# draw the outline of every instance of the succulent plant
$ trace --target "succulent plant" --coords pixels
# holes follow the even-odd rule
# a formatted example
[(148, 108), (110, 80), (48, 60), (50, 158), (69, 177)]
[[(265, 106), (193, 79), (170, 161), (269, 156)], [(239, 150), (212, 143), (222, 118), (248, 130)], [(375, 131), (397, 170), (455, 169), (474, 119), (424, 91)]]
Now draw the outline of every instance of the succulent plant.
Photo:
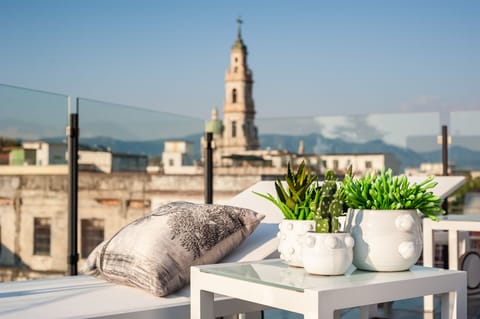
[(288, 164), (285, 179), (287, 187), (284, 186), (281, 180), (277, 178), (275, 182), (276, 197), (269, 193), (263, 194), (256, 192), (254, 193), (270, 201), (278, 207), (279, 207), (286, 219), (301, 220), (312, 220), (314, 216), (313, 213), (318, 207), (319, 197), (317, 193), (316, 186), (317, 176), (311, 173), (310, 169), (307, 169), (305, 162), (303, 160), (296, 172), (291, 168), (290, 161)]
[[(332, 233), (340, 231), (339, 217), (346, 211), (345, 198), (345, 192), (343, 187), (339, 186), (333, 170), (327, 170), (322, 185), (317, 184), (318, 177), (307, 169), (303, 161), (297, 171), (293, 172), (289, 162), (285, 179), (287, 188), (278, 178), (275, 183), (276, 197), (269, 193), (263, 194), (255, 192), (258, 195), (270, 201), (278, 207), (279, 207), (286, 219), (307, 220), (315, 220), (315, 232)], [(347, 171), (347, 176), (351, 176), (351, 166)]]
[[(342, 215), (345, 211), (344, 192), (343, 188), (338, 186), (333, 170), (326, 170), (323, 184), (316, 189), (319, 196), (319, 204), (314, 214), (316, 232), (329, 233), (334, 233), (340, 231), (340, 225), (338, 217)], [(350, 168), (348, 174), (350, 174)]]
[(397, 176), (393, 176), (391, 169), (382, 169), (380, 175), (374, 174), (367, 174), (361, 178), (355, 179), (351, 176), (346, 176), (344, 180), (346, 182), (342, 185), (345, 193), (345, 201), (348, 207), (356, 209), (385, 210), (416, 209), (433, 220), (438, 220), (437, 215), (445, 213), (441, 206), (443, 200), (439, 197), (435, 195), (429, 190), (437, 185), (433, 176), (427, 178), (419, 184), (416, 183), (410, 184), (405, 175)]

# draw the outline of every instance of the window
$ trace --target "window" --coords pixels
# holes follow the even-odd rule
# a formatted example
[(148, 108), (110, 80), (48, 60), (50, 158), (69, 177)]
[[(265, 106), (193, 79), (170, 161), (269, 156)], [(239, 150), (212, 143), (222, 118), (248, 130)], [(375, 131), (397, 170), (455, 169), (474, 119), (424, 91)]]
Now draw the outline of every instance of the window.
[(34, 232), (33, 255), (39, 255), (50, 256), (51, 231), (51, 222), (50, 218), (34, 218)]
[(174, 166), (175, 163), (173, 159), (169, 159), (169, 165), (170, 167)]
[(81, 219), (81, 258), (86, 258), (95, 247), (104, 240), (104, 219)]
[(233, 121), (232, 124), (232, 137), (236, 137), (236, 133), (237, 129), (236, 121)]
[(2, 247), (3, 247), (2, 243), (1, 230), (1, 224), (0, 227), (0, 256), (2, 252)]
[(367, 169), (371, 169), (372, 167), (372, 162), (370, 161), (366, 161), (365, 164), (365, 168)]
[(232, 103), (236, 103), (237, 101), (237, 91), (238, 90), (234, 89), (232, 91)]
[(333, 169), (335, 170), (339, 168), (339, 161), (337, 160), (333, 160)]
[(236, 65), (234, 68), (234, 73), (237, 73), (238, 72), (238, 68)]

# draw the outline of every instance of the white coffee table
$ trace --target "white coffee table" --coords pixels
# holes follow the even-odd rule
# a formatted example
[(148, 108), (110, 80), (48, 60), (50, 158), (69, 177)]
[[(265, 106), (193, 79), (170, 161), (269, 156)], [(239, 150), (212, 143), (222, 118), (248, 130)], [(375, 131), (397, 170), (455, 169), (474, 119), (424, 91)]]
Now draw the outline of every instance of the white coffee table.
[[(368, 305), (428, 295), (439, 295), (441, 304), (441, 318), (449, 318), (466, 319), (467, 313), (466, 272), (416, 266), (408, 271), (396, 272), (371, 272), (355, 270), (351, 275), (339, 276), (324, 276), (310, 275), (302, 268), (290, 267), (277, 258), (256, 262), (220, 264), (191, 267), (191, 319), (214, 319), (214, 293), (234, 298), (240, 303), (246, 301), (252, 303), (303, 314), (305, 319), (334, 318), (334, 310), (362, 306), (362, 317), (368, 318)], [(449, 292), (454, 296), (453, 303), (449, 303)], [(241, 310), (232, 302), (232, 309)]]
[[(433, 234), (435, 230), (444, 230), (448, 231), (448, 261), (449, 269), (454, 270), (458, 270), (459, 252), (459, 231), (480, 231), (480, 216), (474, 215), (455, 215), (440, 216), (440, 221), (433, 221), (428, 218), (423, 218), (423, 265), (429, 267), (433, 265), (434, 261), (434, 254), (435, 246)], [(424, 309), (430, 312), (433, 308), (433, 300), (432, 296), (426, 296), (424, 299)]]

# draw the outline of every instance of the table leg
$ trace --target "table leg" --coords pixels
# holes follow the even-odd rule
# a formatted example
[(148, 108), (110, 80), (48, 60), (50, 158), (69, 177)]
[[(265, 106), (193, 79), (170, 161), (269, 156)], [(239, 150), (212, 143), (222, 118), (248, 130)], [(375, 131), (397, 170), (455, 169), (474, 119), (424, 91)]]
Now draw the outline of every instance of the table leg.
[(318, 295), (313, 296), (313, 298), (309, 298), (309, 296), (306, 296), (307, 301), (306, 302), (303, 314), (305, 319), (337, 319), (340, 313), (338, 310), (336, 311), (331, 303), (320, 300)]
[(462, 319), (466, 319), (467, 317), (467, 312), (468, 304), (467, 306), (468, 300), (467, 302), (468, 297), (466, 283), (466, 278), (465, 280), (465, 284), (456, 291), (450, 293), (449, 296), (450, 304), (452, 308), (453, 316), (453, 318)]
[[(441, 319), (454, 319), (453, 314), (453, 309), (450, 309), (449, 297), (449, 293), (444, 293), (439, 295), (440, 299), (441, 311)], [(452, 318), (450, 315), (450, 311), (452, 311)]]
[[(423, 232), (423, 265), (427, 267), (433, 267), (434, 255), (433, 253), (435, 244), (434, 241), (433, 231), (429, 225), (430, 220), (423, 223), (424, 227)], [(424, 296), (424, 312), (433, 312), (434, 306), (434, 301), (432, 295), (427, 295), (429, 296)]]
[(448, 242), (449, 262), (449, 269), (458, 270), (458, 261), (459, 257), (458, 252), (458, 244), (459, 246), (458, 237), (458, 231), (454, 230), (449, 230), (448, 233)]
[(191, 291), (190, 308), (190, 319), (214, 319), (214, 293), (210, 292), (200, 289), (201, 275), (199, 269), (192, 268), (191, 273), (191, 283), (190, 287)]
[(431, 228), (427, 227), (426, 228), (427, 224), (426, 223), (423, 232), (423, 265), (427, 267), (431, 267), (433, 266), (434, 256), (433, 254), (434, 246), (433, 230)]
[[(458, 261), (459, 263), (459, 242), (458, 238), (460, 233), (456, 230), (449, 230), (448, 233), (448, 241), (449, 263), (449, 269), (458, 270), (459, 268)], [(449, 304), (455, 306), (457, 301), (455, 298), (456, 298), (457, 293), (450, 293), (450, 299)], [(455, 316), (452, 317), (455, 318)]]
[(191, 319), (214, 319), (214, 294), (210, 292), (201, 290), (193, 295), (192, 293), (191, 300)]
[(440, 294), (441, 310), (441, 319), (467, 319), (467, 298), (466, 287), (464, 290), (463, 286), (460, 290), (448, 293)]
[(320, 310), (319, 308), (317, 312), (310, 312), (304, 313), (304, 319), (320, 319), (318, 318), (327, 319), (335, 319), (335, 313), (334, 309), (322, 307)]
[[(367, 305), (365, 306), (361, 306), (359, 307), (360, 313), (360, 319), (369, 319), (370, 317), (370, 309), (371, 305)], [(376, 314), (377, 308), (375, 307), (374, 311), (376, 316)]]

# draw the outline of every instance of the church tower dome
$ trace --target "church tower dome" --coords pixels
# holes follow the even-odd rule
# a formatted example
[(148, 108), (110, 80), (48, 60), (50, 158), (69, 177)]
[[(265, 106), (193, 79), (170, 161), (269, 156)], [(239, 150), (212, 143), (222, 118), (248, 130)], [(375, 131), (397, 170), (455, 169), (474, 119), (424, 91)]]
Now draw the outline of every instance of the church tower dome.
[(239, 17), (237, 20), (238, 26), (237, 37), (230, 51), (230, 64), (226, 71), (225, 80), (225, 96), (223, 112), (223, 129), (222, 153), (227, 154), (233, 154), (248, 150), (255, 150), (259, 148), (257, 129), (254, 124), (255, 110), (254, 102), (252, 94), (253, 84), (253, 76), (251, 71), (248, 66), (247, 59), (248, 52), (241, 35), (241, 27), (242, 21)]

